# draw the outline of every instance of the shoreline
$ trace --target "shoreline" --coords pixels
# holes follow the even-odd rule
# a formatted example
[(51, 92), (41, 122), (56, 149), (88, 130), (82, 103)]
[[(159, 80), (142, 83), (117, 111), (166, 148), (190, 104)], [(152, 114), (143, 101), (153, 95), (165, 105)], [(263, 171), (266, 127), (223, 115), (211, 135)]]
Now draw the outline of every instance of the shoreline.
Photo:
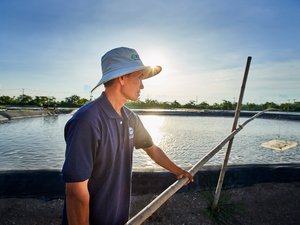
[[(300, 223), (299, 211), (300, 205), (300, 182), (287, 183), (289, 184), (275, 183), (265, 183), (257, 184), (253, 186), (228, 190), (222, 190), (221, 195), (226, 196), (228, 205), (222, 205), (230, 209), (231, 206), (236, 211), (226, 216), (221, 224), (242, 225), (284, 225), (282, 224), (296, 225)], [(208, 192), (204, 191), (195, 191), (191, 192), (177, 193), (148, 218), (142, 225), (197, 225), (201, 224), (210, 225), (217, 225), (208, 215), (208, 209), (210, 205), (207, 198)], [(28, 198), (18, 198), (0, 199), (0, 225), (31, 225), (35, 224), (52, 225), (60, 225), (61, 223), (64, 200), (60, 199), (49, 200)], [(130, 216), (132, 217), (150, 203), (156, 196), (152, 194), (146, 194), (144, 195), (133, 195), (131, 201), (131, 211)]]
[[(190, 109), (184, 110), (185, 109), (171, 110), (139, 109), (133, 109), (133, 111), (140, 115), (157, 115), (178, 116), (192, 116), (213, 117), (234, 117), (236, 111), (232, 110), (188, 110)], [(289, 120), (300, 121), (300, 113), (290, 112), (289, 112), (268, 111), (261, 115), (259, 118), (270, 119)], [(241, 111), (240, 113), (240, 117), (251, 117), (261, 111)]]
[[(221, 194), (229, 198), (227, 208), (231, 207), (237, 211), (226, 216), (223, 220), (224, 224), (239, 225), (255, 225), (259, 224), (264, 225), (284, 225), (282, 224), (296, 225), (300, 223), (299, 211), (300, 205), (300, 182), (286, 184), (276, 183), (262, 183), (249, 187), (239, 188), (232, 190), (222, 190)], [(206, 196), (210, 193), (203, 191), (192, 192), (177, 193), (163, 205), (151, 216), (142, 225), (197, 225), (201, 224), (210, 225), (217, 225), (208, 215), (207, 210), (210, 206)], [(49, 200), (28, 198), (18, 198), (0, 199), (0, 225), (31, 225), (35, 224), (52, 225), (60, 225), (61, 223), (64, 200), (60, 199)], [(133, 195), (131, 201), (131, 211), (130, 216), (132, 217), (152, 201), (157, 196), (152, 194), (146, 194), (144, 195)]]
[[(61, 171), (57, 170), (16, 170), (14, 171), (0, 171), (0, 198), (33, 198), (52, 199), (64, 197), (64, 186)], [(283, 183), (300, 182), (300, 163), (293, 163), (291, 164), (257, 164), (235, 165), (228, 165), (226, 172), (223, 187), (227, 189), (232, 189), (251, 186), (261, 183)], [(137, 195), (150, 193), (155, 194), (159, 194), (176, 181), (175, 176), (171, 173), (162, 171), (158, 172), (144, 171), (133, 171), (132, 178), (132, 194)], [(216, 166), (204, 166), (194, 177), (194, 182), (182, 188), (179, 192), (186, 192), (202, 190), (208, 190), (216, 185), (221, 167), (221, 165)]]
[(72, 109), (47, 109), (38, 108), (34, 109), (23, 109), (5, 110), (1, 110), (0, 113), (0, 122), (3, 122), (13, 120), (22, 119), (39, 117), (50, 116), (56, 116), (60, 114), (68, 114), (72, 112), (74, 110)]
[[(237, 210), (225, 218), (227, 224), (235, 224), (252, 225), (261, 224), (265, 225), (300, 224), (299, 214), (300, 202), (300, 164), (275, 164), (273, 165), (231, 165), (227, 170), (221, 195), (227, 198), (223, 206)], [(0, 203), (0, 225), (30, 225), (34, 224), (53, 225), (60, 225), (64, 203), (63, 189), (59, 190), (55, 182), (59, 181), (59, 186), (61, 181), (60, 171), (0, 171), (1, 192)], [(194, 225), (202, 224), (211, 225), (217, 224), (206, 214), (210, 205), (208, 196), (213, 196), (216, 184), (216, 177), (219, 171), (218, 167), (208, 166), (199, 171), (194, 183), (183, 188), (173, 196), (142, 224), (147, 225), (181, 225), (185, 224)], [(176, 179), (168, 173), (160, 172), (149, 173), (145, 172), (138, 172), (133, 175), (133, 189), (131, 205), (131, 217), (144, 208), (161, 193), (164, 185), (170, 186)], [(15, 194), (3, 196), (3, 184), (9, 184), (5, 190)], [(21, 192), (16, 194), (17, 189)]]
[[(139, 115), (153, 115), (176, 116), (189, 116), (212, 117), (234, 117), (235, 111), (233, 110), (203, 110), (177, 109), (171, 110), (149, 109), (131, 109)], [(52, 109), (44, 109), (38, 108), (36, 109), (28, 109), (0, 110), (0, 122), (3, 122), (11, 120), (20, 119), (39, 117), (48, 116), (56, 116), (60, 114), (68, 114), (72, 113), (75, 109), (64, 108)], [(300, 121), (300, 113), (270, 111), (263, 114), (258, 118), (269, 119), (287, 120), (296, 121)], [(240, 117), (251, 117), (255, 115), (259, 111), (240, 111)]]

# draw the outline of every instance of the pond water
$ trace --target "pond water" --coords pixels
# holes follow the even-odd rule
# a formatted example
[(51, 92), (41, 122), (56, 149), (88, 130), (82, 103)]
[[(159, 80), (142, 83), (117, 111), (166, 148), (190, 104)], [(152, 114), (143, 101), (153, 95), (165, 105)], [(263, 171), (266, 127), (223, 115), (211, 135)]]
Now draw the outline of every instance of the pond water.
[[(20, 170), (43, 169), (61, 169), (64, 159), (65, 144), (63, 136), (64, 125), (72, 115), (61, 115), (56, 117), (45, 117), (16, 120), (11, 121), (0, 124), (0, 170)], [(206, 154), (230, 133), (234, 118), (222, 117), (175, 116), (153, 115), (140, 115), (141, 119), (151, 135), (155, 143), (163, 149), (171, 159), (181, 166), (188, 167), (193, 165)], [(300, 145), (294, 148), (284, 151), (277, 151), (260, 147), (261, 143), (274, 139), (280, 139), (294, 141), (300, 143), (300, 121), (293, 121), (262, 119), (258, 118), (251, 122), (241, 131), (235, 136), (229, 162), (229, 164), (247, 164), (300, 163)], [(138, 149), (134, 151), (134, 169), (143, 168), (155, 169), (159, 168), (155, 163), (150, 160), (143, 150)], [(226, 146), (210, 160), (207, 164), (212, 165), (222, 164), (226, 147)], [(248, 118), (241, 118), (240, 123), (246, 120)]]

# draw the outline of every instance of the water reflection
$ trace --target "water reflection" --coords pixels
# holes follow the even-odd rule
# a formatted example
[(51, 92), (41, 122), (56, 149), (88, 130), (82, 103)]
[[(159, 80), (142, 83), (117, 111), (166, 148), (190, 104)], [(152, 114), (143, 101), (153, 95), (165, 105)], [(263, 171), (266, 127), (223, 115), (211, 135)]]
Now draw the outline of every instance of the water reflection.
[[(65, 124), (71, 115), (62, 115), (55, 117), (34, 118), (29, 119), (10, 121), (0, 125), (0, 170), (23, 169), (61, 169), (63, 163), (65, 150), (64, 133), (64, 128)], [(154, 142), (162, 148), (173, 161), (183, 166), (189, 166), (193, 165), (206, 154), (230, 133), (233, 120), (232, 118), (212, 117), (157, 116), (150, 115), (139, 116), (152, 137)], [(293, 141), (300, 143), (300, 122), (292, 121), (257, 119), (250, 123), (235, 137), (229, 161), (230, 164), (269, 163), (300, 163), (300, 146), (281, 152), (274, 151), (260, 147), (261, 143), (277, 138)], [(158, 166), (145, 154), (143, 150), (134, 150), (134, 167), (151, 168), (158, 168)], [(226, 146), (207, 163), (209, 164), (218, 164), (222, 163)], [(246, 119), (242, 118), (240, 124)]]
[[(232, 118), (212, 117), (189, 117), (167, 116), (158, 116), (165, 118), (159, 132), (162, 138), (156, 143), (162, 148), (173, 161), (183, 166), (189, 166), (193, 165), (197, 162), (230, 133), (233, 120)], [(300, 162), (300, 146), (283, 152), (275, 152), (268, 149), (265, 149), (260, 146), (264, 141), (279, 137), (285, 140), (292, 140), (300, 143), (300, 122), (262, 119), (257, 119), (252, 122), (235, 137), (229, 161), (230, 164), (267, 163), (296, 163)], [(142, 151), (136, 151), (135, 154), (134, 167), (149, 167), (158, 168)], [(215, 155), (207, 164), (222, 164), (225, 152), (227, 145), (225, 145), (222, 150)], [(240, 124), (247, 119), (242, 117)], [(156, 134), (150, 132), (151, 136)]]
[(64, 125), (68, 116), (63, 115), (58, 117), (43, 117), (9, 121), (9, 122), (0, 125), (0, 162), (1, 160), (0, 170), (20, 169), (24, 169), (28, 170), (33, 169), (57, 169), (61, 168), (64, 156), (64, 148), (63, 131)]
[(58, 115), (51, 115), (53, 116), (49, 116), (43, 117), (44, 122), (47, 123), (54, 124), (52, 123), (57, 123), (58, 117)]
[(141, 119), (144, 125), (147, 129), (149, 133), (150, 133), (152, 138), (155, 144), (156, 143), (160, 143), (162, 138), (162, 134), (161, 129), (164, 123), (165, 119), (165, 118), (161, 116), (151, 115), (146, 115), (142, 117), (141, 118)]

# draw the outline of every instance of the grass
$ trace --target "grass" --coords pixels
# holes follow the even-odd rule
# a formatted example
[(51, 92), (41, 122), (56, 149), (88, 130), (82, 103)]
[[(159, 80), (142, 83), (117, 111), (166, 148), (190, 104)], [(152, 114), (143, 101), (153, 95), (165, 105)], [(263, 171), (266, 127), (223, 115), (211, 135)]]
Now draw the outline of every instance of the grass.
[(232, 202), (232, 199), (230, 194), (222, 192), (220, 196), (220, 198), (217, 207), (214, 209), (211, 207), (213, 203), (214, 197), (214, 192), (207, 191), (203, 194), (206, 201), (207, 199), (208, 206), (205, 210), (205, 212), (204, 212), (214, 223), (222, 225), (234, 225), (241, 224), (237, 221), (236, 216), (242, 214), (243, 210), (243, 208), (241, 204), (235, 203)]

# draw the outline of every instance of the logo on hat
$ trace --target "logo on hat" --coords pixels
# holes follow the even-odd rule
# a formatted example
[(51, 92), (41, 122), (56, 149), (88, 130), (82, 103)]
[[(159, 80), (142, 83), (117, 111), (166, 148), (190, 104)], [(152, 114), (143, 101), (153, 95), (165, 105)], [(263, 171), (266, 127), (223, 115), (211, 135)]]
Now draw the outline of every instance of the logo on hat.
[(131, 55), (131, 59), (134, 60), (140, 60), (139, 55), (134, 53), (132, 54)]

